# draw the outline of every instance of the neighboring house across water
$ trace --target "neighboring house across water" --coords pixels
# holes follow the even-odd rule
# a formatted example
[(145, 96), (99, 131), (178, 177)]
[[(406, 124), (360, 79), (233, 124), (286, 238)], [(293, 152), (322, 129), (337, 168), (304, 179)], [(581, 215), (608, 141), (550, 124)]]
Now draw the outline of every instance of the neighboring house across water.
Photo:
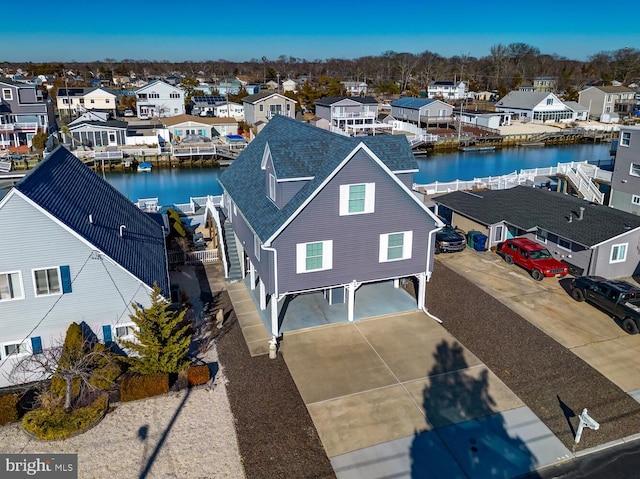
[(172, 141), (178, 141), (188, 135), (199, 135), (211, 139), (220, 136), (225, 136), (231, 134), (237, 134), (238, 124), (235, 118), (198, 117), (184, 114), (168, 118), (162, 120), (164, 127), (168, 129), (171, 135)]
[(291, 79), (288, 79), (282, 82), (282, 86), (283, 92), (296, 92), (298, 87), (298, 85), (296, 81)]
[(482, 110), (456, 110), (455, 114), (465, 124), (487, 128), (497, 129), (501, 126), (509, 125), (511, 120), (511, 115), (494, 111)]
[(517, 186), (510, 189), (472, 192), (457, 191), (434, 198), (437, 212), (446, 217), (451, 216), (451, 224), (465, 231), (478, 231), (488, 236), (487, 248), (509, 238), (524, 236), (545, 245), (555, 258), (569, 265), (571, 274), (598, 275), (609, 278), (626, 277), (640, 274), (640, 217), (602, 205), (594, 204), (573, 196), (526, 186)]
[(426, 98), (404, 97), (391, 103), (391, 116), (397, 120), (412, 123), (421, 128), (427, 127), (446, 126), (453, 120), (453, 106), (440, 100)]
[(344, 86), (347, 93), (352, 96), (356, 96), (367, 95), (368, 89), (366, 82), (346, 81), (341, 82)]
[(164, 231), (160, 225), (63, 147), (58, 147), (0, 200), (0, 227), (3, 232), (3, 245), (0, 254), (0, 386), (9, 385), (6, 377), (16, 359), (61, 344), (70, 322), (85, 323), (102, 341), (109, 342), (121, 338), (131, 339), (133, 324), (129, 317), (133, 301), (145, 307), (150, 305), (149, 294), (155, 281), (165, 297), (169, 298), (169, 280)]
[(137, 115), (140, 119), (155, 117), (164, 118), (182, 114), (185, 114), (185, 93), (182, 89), (159, 80), (156, 80), (136, 90), (136, 97)]
[(64, 142), (90, 147), (125, 146), (126, 142), (128, 123), (123, 121), (108, 119), (109, 115), (105, 113), (87, 112), (75, 120), (68, 124), (68, 128), (73, 141), (69, 138), (64, 138)]
[(640, 216), (640, 126), (620, 126), (620, 136), (617, 143), (614, 166), (611, 185), (611, 192), (609, 206), (624, 211)]
[(56, 99), (57, 109), (61, 118), (67, 119), (74, 118), (88, 110), (96, 110), (110, 113), (115, 116), (117, 107), (117, 96), (113, 93), (101, 87), (92, 87), (88, 88), (80, 87), (57, 88)]
[(424, 307), (426, 282), (432, 274), (434, 234), (443, 224), (411, 191), (414, 173), (418, 171), (417, 162), (404, 136), (383, 135), (360, 137), (338, 135), (301, 122), (276, 115), (220, 177), (223, 193), (224, 212), (233, 229), (241, 266), (246, 264), (251, 290), (258, 289), (259, 307), (270, 316), (270, 331), (274, 339), (281, 335), (283, 309), (298, 296), (307, 293), (322, 292), (328, 304), (344, 309), (344, 321), (354, 321), (357, 304), (357, 290), (373, 284), (388, 283), (390, 289), (398, 288), (401, 279), (415, 279), (417, 295), (416, 310)]
[(637, 104), (636, 99), (636, 93), (634, 89), (623, 86), (591, 86), (579, 92), (579, 103), (588, 109), (590, 117), (605, 123), (617, 123), (621, 117), (631, 116)]
[(559, 122), (571, 122), (577, 120), (577, 113), (563, 103), (555, 94), (546, 92), (534, 92), (512, 91), (495, 104), (495, 110), (499, 112), (508, 113), (514, 118), (523, 121), (530, 121), (534, 123)]
[(54, 108), (51, 98), (33, 85), (15, 82), (4, 78), (0, 78), (0, 149), (11, 147), (26, 146), (31, 147), (31, 140), (36, 133), (43, 132), (50, 134), (57, 131)]
[(243, 104), (245, 120), (249, 125), (254, 125), (259, 122), (264, 122), (268, 121), (277, 115), (281, 115), (291, 118), (295, 118), (295, 109), (296, 101), (277, 93), (265, 92), (256, 94), (247, 96), (243, 98)]
[(450, 81), (431, 81), (427, 88), (427, 96), (432, 99), (434, 98), (443, 99), (448, 101), (466, 99), (466, 83), (461, 81), (456, 82)]
[[(377, 123), (378, 109), (379, 104), (375, 98), (364, 96), (358, 97), (328, 97), (322, 98), (316, 101), (316, 116), (329, 122), (331, 131), (351, 135), (364, 132), (365, 133)], [(386, 126), (381, 124), (382, 127)]]

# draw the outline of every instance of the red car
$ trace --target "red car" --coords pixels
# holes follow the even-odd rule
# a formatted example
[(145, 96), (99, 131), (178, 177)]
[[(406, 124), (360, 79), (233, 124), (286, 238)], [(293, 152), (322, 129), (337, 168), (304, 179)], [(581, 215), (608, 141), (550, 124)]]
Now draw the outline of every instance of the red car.
[(527, 238), (513, 238), (507, 240), (501, 244), (500, 252), (503, 256), (506, 263), (511, 264), (515, 263), (530, 272), (531, 276), (537, 281), (541, 281), (545, 277), (565, 277), (568, 273), (568, 266), (554, 258), (550, 252), (540, 244)]

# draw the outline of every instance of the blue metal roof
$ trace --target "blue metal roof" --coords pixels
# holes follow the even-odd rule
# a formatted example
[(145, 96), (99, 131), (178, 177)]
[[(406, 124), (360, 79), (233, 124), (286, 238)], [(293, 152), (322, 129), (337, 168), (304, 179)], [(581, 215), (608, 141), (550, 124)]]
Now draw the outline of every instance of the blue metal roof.
[(391, 103), (391, 107), (399, 107), (411, 109), (419, 109), (435, 101), (434, 99), (423, 98), (409, 97), (403, 97)]
[[(239, 156), (220, 176), (219, 181), (241, 211), (259, 238), (264, 242), (271, 237), (351, 152), (362, 142), (370, 148), (391, 171), (417, 170), (418, 166), (409, 144), (403, 135), (383, 135), (363, 137), (348, 137), (330, 132), (303, 122), (278, 115), (273, 118)], [(271, 152), (275, 170), (278, 179), (306, 178), (313, 177), (282, 209), (278, 209), (269, 199), (265, 187), (265, 172), (260, 168), (267, 143)]]
[[(17, 184), (15, 188), (104, 253), (150, 287), (157, 282), (163, 294), (168, 298), (169, 286), (166, 252), (162, 227), (150, 217), (63, 147), (59, 146), (29, 174)], [(125, 226), (120, 237), (121, 224)], [(89, 223), (89, 214), (93, 222)]]

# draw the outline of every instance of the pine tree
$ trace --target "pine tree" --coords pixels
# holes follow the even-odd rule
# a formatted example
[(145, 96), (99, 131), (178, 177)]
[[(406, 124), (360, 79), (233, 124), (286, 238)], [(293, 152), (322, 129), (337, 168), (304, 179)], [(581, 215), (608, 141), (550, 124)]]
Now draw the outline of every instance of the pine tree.
[(151, 305), (147, 308), (143, 308), (133, 303), (134, 313), (129, 316), (138, 328), (135, 332), (136, 341), (122, 341), (122, 346), (133, 352), (124, 360), (130, 365), (132, 370), (141, 374), (150, 374), (162, 372), (169, 373), (176, 373), (181, 371), (188, 363), (186, 356), (191, 342), (191, 335), (188, 325), (184, 325), (185, 310), (178, 312), (169, 310), (169, 303), (162, 297), (159, 286), (155, 283), (151, 295)]

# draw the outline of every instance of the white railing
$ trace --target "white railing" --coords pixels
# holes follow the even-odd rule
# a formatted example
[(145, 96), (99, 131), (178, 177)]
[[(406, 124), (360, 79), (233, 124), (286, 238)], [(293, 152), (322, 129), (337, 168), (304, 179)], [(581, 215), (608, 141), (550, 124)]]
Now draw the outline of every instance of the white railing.
[(138, 199), (136, 204), (140, 210), (147, 212), (157, 212), (159, 208), (159, 203), (157, 197), (153, 198), (148, 198)]
[(332, 112), (332, 119), (362, 119), (375, 118), (377, 113), (372, 112)]
[(0, 131), (10, 132), (14, 131), (14, 125), (12, 124), (0, 124)]
[(189, 203), (175, 204), (174, 207), (178, 212), (186, 215), (190, 214), (194, 214), (201, 208), (205, 208), (207, 204), (210, 200), (214, 208), (222, 204), (222, 196), (209, 195), (205, 197), (190, 197)]
[(170, 264), (194, 264), (218, 262), (219, 260), (218, 249), (213, 249), (209, 250), (187, 252), (172, 250), (167, 251), (167, 257)]
[(577, 165), (576, 170), (577, 175), (580, 179), (580, 183), (582, 187), (581, 193), (582, 193), (584, 197), (590, 201), (600, 204), (602, 204), (604, 200), (604, 194), (600, 191), (598, 187), (591, 179), (588, 175), (583, 165)]
[(107, 159), (105, 160), (118, 159), (122, 159), (123, 157), (123, 152), (121, 151), (94, 151), (93, 153), (94, 159), (98, 160)]
[(192, 147), (174, 147), (172, 153), (175, 156), (180, 156), (203, 155), (216, 155), (216, 145), (210, 145), (212, 146)]
[(409, 140), (410, 146), (413, 146), (412, 147), (425, 142), (437, 142), (438, 138), (438, 135), (428, 134), (419, 134)]
[[(552, 176), (558, 173), (569, 175), (573, 174), (573, 180), (576, 187), (580, 184), (580, 180), (574, 170), (581, 169), (585, 177), (600, 178), (604, 180), (608, 177), (610, 182), (611, 174), (584, 161), (580, 162), (560, 163), (554, 167), (524, 169), (505, 175), (476, 178), (469, 180), (458, 180), (447, 182), (436, 182), (425, 184), (414, 184), (414, 189), (423, 192), (427, 195), (463, 190), (481, 189), (485, 188), (492, 189), (506, 189), (514, 186), (533, 182), (536, 177)], [(592, 191), (587, 199), (591, 201), (596, 201), (596, 191), (604, 196), (590, 180), (584, 182), (593, 185), (593, 189), (585, 184), (582, 188), (586, 191)]]
[(38, 126), (39, 126), (37, 122), (18, 122), (14, 123), (14, 129), (29, 130), (37, 130)]

